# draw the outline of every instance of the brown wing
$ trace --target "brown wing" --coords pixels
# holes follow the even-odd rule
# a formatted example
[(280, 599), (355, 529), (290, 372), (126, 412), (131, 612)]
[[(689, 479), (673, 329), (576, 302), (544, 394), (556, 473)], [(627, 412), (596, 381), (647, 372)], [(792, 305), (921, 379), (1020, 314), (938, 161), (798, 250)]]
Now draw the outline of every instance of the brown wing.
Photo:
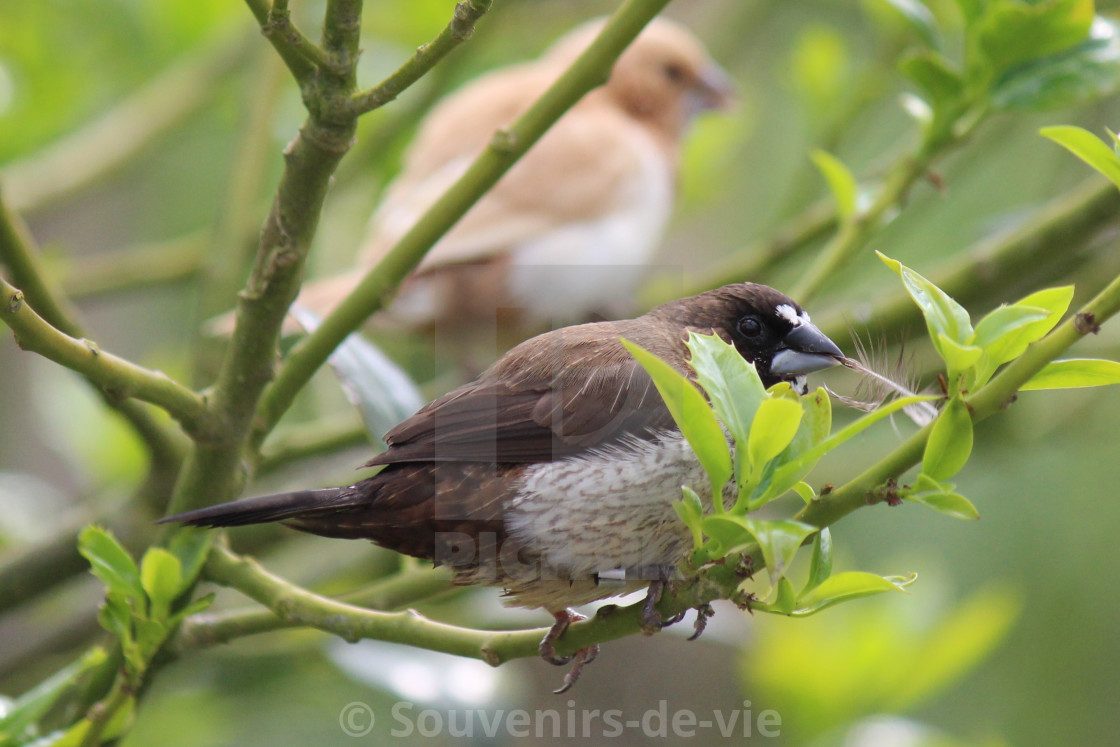
[(457, 461), (500, 463), (533, 463), (563, 458), (615, 443), (625, 437), (649, 438), (654, 431), (675, 427), (673, 420), (647, 374), (619, 343), (615, 325), (604, 323), (569, 328), (530, 340), (509, 353), (481, 378), (434, 401), (386, 434), (390, 448), (370, 462), (368, 466), (406, 462)]

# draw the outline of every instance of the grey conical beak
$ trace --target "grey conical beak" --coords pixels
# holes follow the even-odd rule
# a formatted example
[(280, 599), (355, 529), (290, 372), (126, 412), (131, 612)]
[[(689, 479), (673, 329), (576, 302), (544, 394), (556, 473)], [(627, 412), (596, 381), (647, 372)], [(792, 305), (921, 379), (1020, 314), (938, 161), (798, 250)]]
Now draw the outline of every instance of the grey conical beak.
[(844, 353), (812, 323), (802, 322), (785, 336), (782, 342), (783, 347), (774, 355), (770, 368), (772, 375), (783, 377), (799, 376), (828, 368), (837, 365)]

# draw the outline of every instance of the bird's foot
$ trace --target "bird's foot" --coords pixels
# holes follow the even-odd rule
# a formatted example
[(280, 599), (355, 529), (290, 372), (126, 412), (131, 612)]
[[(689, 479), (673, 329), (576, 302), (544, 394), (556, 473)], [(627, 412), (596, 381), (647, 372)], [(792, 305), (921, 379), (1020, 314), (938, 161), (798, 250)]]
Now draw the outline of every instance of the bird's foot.
[(708, 621), (715, 613), (711, 605), (705, 603), (696, 608), (696, 617), (694, 623), (694, 632), (687, 640), (692, 641), (698, 639), (702, 634), (706, 628)]
[(553, 692), (559, 694), (564, 693), (572, 687), (578, 679), (585, 665), (594, 660), (599, 652), (600, 648), (597, 644), (578, 650), (574, 655), (564, 656), (557, 656), (555, 649), (555, 643), (563, 633), (567, 630), (571, 623), (587, 619), (584, 615), (569, 609), (565, 609), (559, 612), (554, 612), (555, 623), (546, 634), (539, 645), (538, 651), (543, 660), (554, 665), (560, 666), (573, 662), (572, 667), (565, 676), (562, 686)]
[(643, 604), (641, 614), (641, 630), (644, 635), (652, 635), (658, 632), (663, 628), (680, 621), (683, 617), (683, 613), (675, 615), (664, 621), (657, 607), (666, 589), (670, 587), (673, 568), (658, 566), (656, 570), (658, 575), (649, 585)]

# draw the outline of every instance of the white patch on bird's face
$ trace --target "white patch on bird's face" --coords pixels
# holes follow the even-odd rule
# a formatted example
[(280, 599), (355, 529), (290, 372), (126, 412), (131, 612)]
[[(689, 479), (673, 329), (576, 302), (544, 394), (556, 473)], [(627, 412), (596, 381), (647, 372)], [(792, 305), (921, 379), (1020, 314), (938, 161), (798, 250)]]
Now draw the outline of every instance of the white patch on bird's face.
[(808, 313), (803, 311), (799, 314), (795, 308), (788, 304), (781, 304), (776, 307), (775, 311), (777, 315), (785, 320), (793, 327), (797, 327), (804, 323), (809, 323), (810, 319)]

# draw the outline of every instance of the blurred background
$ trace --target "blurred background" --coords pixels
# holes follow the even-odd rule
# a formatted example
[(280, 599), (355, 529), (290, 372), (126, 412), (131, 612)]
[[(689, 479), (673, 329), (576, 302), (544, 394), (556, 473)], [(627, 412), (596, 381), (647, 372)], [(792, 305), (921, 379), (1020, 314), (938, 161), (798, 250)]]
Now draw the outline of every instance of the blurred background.
[[(1120, 585), (1106, 551), (1120, 522), (1116, 463), (1120, 395), (1114, 390), (1025, 393), (1009, 411), (978, 426), (974, 456), (956, 482), (980, 509), (981, 521), (957, 522), (912, 504), (859, 511), (833, 528), (838, 569), (920, 575), (908, 593), (857, 601), (802, 620), (753, 615), (720, 606), (704, 638), (687, 643), (681, 630), (609, 643), (572, 693), (553, 696), (563, 672), (532, 658), (499, 667), (372, 641), (351, 645), (314, 631), (274, 632), (189, 654), (160, 673), (125, 745), (354, 744), (339, 722), (347, 704), (366, 703), (378, 720), (365, 741), (387, 741), (396, 703), (412, 703), (409, 745), (452, 742), (451, 711), (618, 709), (636, 721), (649, 709), (740, 715), (732, 739), (797, 745), (1112, 744), (1118, 696)], [(200, 322), (228, 308), (279, 173), (281, 150), (304, 118), (297, 92), (243, 4), (226, 0), (0, 2), (0, 184), (47, 254), (48, 266), (78, 305), (89, 336), (106, 349), (195, 383), (205, 382), (217, 344), (199, 335)], [(873, 179), (916, 142), (916, 125), (899, 104), (907, 85), (894, 66), (915, 32), (887, 2), (676, 0), (665, 13), (693, 29), (737, 82), (740, 100), (732, 111), (704, 116), (686, 143), (678, 203), (654, 278), (635, 308), (736, 277), (788, 288), (819, 247), (759, 264), (758, 242), (800, 226), (828, 192), (807, 154), (820, 147), (840, 157), (863, 181)], [(19, 349), (7, 333), (0, 342), (0, 564), (126, 502), (145, 478), (144, 450), (74, 375)], [(1120, 124), (1120, 99), (1110, 95), (1073, 109), (996, 114), (935, 166), (936, 178), (917, 183), (900, 212), (869, 244), (929, 276), (1037, 216), (1048, 202), (1097, 183), (1087, 167), (1036, 133), (1044, 125), (1077, 124), (1099, 135)], [(320, 275), (346, 267), (420, 117), (440, 95), (491, 68), (536, 56), (565, 31), (616, 6), (592, 0), (498, 0), (471, 40), (397, 102), (365, 117), (327, 202), (309, 272)], [(372, 448), (333, 376), (324, 371), (283, 421), (252, 492), (347, 481)], [(70, 659), (93, 635), (101, 586), (83, 573), (0, 616), (0, 694), (15, 696)], [(341, 593), (411, 563), (373, 547), (264, 529), (236, 532), (234, 546), (257, 552), (270, 570), (326, 593)], [(444, 26), (454, 5), (449, 0), (366, 0), (361, 78), (367, 86), (384, 77)], [(1075, 248), (1058, 237), (1047, 244), (1047, 278), (977, 285), (974, 314), (1048, 284), (1075, 283), (1082, 302), (1120, 266), (1113, 220)], [(867, 250), (832, 280), (812, 306), (813, 318), (877, 334), (867, 304), (897, 292), (897, 279)], [(495, 589), (451, 592), (419, 606), (430, 617), (475, 627), (535, 627), (549, 623), (546, 613), (502, 609)], [(913, 426), (902, 422), (873, 428), (817, 468), (812, 482), (840, 484), (891, 449)], [(435, 366), (429, 345), (387, 334), (378, 341), (432, 397), (454, 386), (456, 373)], [(1108, 325), (1073, 351), (1078, 356), (1120, 357), (1120, 335)], [(781, 715), (780, 736), (771, 738), (743, 726), (769, 708)], [(321, 2), (298, 2), (296, 16), (313, 38)], [(927, 3), (948, 31), (960, 26), (953, 2)], [(149, 516), (116, 527), (143, 547)], [(926, 384), (928, 353), (918, 341), (910, 349)], [(689, 744), (724, 741), (715, 727), (699, 730)], [(488, 740), (476, 722), (475, 737), (496, 745), (514, 741), (505, 731)], [(631, 728), (614, 740), (622, 745), (647, 741)], [(843, 370), (827, 378), (838, 390), (852, 387)], [(223, 591), (218, 606), (239, 607), (246, 601)], [(1116, 14), (1117, 2), (1097, 2), (1097, 13)], [(888, 346), (921, 327), (891, 331)]]

